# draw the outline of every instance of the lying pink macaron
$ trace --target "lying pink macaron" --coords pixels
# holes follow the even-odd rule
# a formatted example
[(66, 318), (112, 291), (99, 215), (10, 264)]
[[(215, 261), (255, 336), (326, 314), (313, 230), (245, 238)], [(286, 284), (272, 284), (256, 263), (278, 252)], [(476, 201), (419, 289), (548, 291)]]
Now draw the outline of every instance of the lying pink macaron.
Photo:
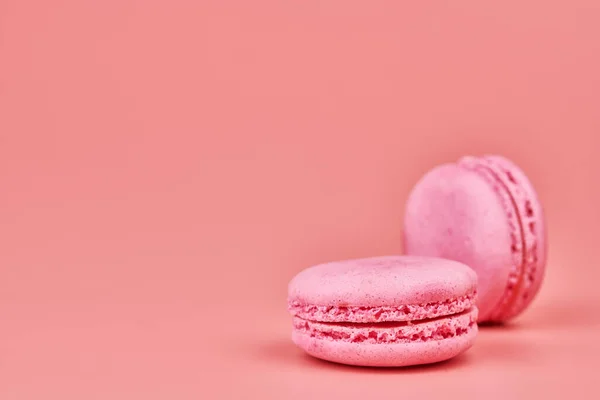
[(386, 256), (325, 263), (303, 270), (291, 280), (288, 290), (288, 308), (293, 317), (293, 329), (292, 338), (296, 345), (314, 357), (334, 362), (352, 365), (389, 367), (413, 365), (437, 362), (452, 358), (471, 347), (477, 334), (477, 308), (473, 305), (476, 297), (477, 277), (473, 270), (463, 264), (449, 260), (424, 257)]
[(542, 206), (532, 185), (521, 169), (508, 159), (498, 156), (464, 157), (456, 163), (441, 165), (428, 172), (414, 187), (407, 201), (404, 224), (404, 245), (406, 254), (446, 258), (461, 262), (473, 268), (478, 273), (478, 295), (479, 321), (501, 322), (515, 317), (527, 308), (539, 290), (544, 276), (547, 250), (546, 227)]

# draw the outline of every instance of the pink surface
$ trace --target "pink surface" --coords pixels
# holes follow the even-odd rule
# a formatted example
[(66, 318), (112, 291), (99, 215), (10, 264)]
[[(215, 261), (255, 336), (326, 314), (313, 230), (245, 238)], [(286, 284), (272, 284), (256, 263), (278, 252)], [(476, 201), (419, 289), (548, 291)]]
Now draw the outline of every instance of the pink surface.
[[(600, 145), (600, 11), (596, 0), (478, 2), (310, 1), (269, 1), (5, 0), (0, 2), (0, 188), (0, 398), (5, 400), (72, 399), (288, 399), (445, 398), (597, 398), (600, 310), (598, 254)], [(526, 170), (545, 206), (549, 231), (548, 265), (544, 283), (532, 306), (504, 329), (481, 329), (473, 348), (451, 361), (426, 367), (380, 371), (340, 366), (306, 357), (290, 340), (290, 319), (285, 307), (287, 282), (304, 267), (328, 260), (400, 253), (403, 205), (414, 182), (433, 165), (454, 161), (464, 154), (504, 154)]]

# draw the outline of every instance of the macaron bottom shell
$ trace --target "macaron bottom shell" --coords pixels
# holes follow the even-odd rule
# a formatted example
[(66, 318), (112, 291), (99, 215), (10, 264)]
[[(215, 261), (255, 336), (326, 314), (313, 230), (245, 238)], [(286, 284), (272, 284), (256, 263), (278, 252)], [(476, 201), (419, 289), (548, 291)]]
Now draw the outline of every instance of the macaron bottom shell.
[(454, 357), (467, 350), (472, 345), (477, 333), (477, 308), (474, 307), (461, 313), (427, 320), (411, 322), (389, 322), (364, 324), (358, 323), (327, 323), (294, 318), (294, 327), (292, 338), (295, 344), (312, 356), (329, 361), (358, 366), (396, 367), (439, 362)]

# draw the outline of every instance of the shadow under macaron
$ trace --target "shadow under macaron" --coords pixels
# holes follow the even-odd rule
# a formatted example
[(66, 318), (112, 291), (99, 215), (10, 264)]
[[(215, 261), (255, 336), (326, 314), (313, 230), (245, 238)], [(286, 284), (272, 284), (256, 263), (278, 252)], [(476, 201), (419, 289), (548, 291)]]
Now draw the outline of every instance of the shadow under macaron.
[(448, 360), (435, 363), (400, 367), (374, 367), (349, 365), (327, 361), (311, 356), (300, 349), (290, 340), (279, 339), (271, 341), (259, 343), (255, 346), (254, 356), (261, 361), (264, 362), (282, 365), (294, 365), (297, 367), (303, 367), (333, 371), (340, 371), (352, 373), (375, 374), (403, 374), (426, 373), (444, 370), (465, 368), (469, 366), (474, 361), (468, 351)]

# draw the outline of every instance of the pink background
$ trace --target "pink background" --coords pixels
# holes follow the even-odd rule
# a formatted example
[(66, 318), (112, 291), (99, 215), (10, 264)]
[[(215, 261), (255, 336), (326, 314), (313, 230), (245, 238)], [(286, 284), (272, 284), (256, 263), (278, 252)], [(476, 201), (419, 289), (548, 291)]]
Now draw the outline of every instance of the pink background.
[[(596, 1), (420, 1), (141, 1), (54, 1), (2, 0), (0, 10), (0, 399), (227, 399), (410, 398), (415, 394), (449, 398), (476, 395), (514, 398), (534, 394), (551, 398), (566, 393), (594, 398), (598, 376), (600, 311), (598, 237), (600, 193), (600, 4)], [(507, 329), (483, 329), (474, 348), (454, 361), (433, 366), (381, 371), (338, 366), (309, 359), (292, 345), (285, 300), (287, 280), (304, 267), (332, 259), (399, 253), (403, 206), (411, 186), (429, 167), (464, 155), (490, 152), (512, 157), (529, 174), (545, 204), (550, 230), (550, 258), (546, 284), (533, 306)]]

